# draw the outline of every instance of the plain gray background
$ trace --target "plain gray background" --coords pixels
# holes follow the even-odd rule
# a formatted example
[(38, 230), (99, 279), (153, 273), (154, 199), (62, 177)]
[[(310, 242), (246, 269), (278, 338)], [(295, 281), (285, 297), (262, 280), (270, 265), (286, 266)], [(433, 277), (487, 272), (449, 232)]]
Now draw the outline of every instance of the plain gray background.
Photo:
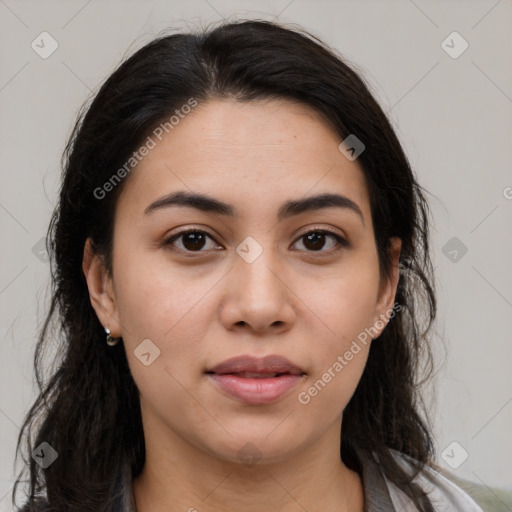
[[(10, 510), (14, 452), (19, 426), (34, 397), (32, 357), (37, 332), (47, 308), (49, 267), (39, 250), (59, 188), (61, 154), (80, 106), (121, 61), (164, 29), (190, 28), (227, 18), (261, 18), (301, 25), (342, 53), (363, 74), (396, 129), (421, 184), (432, 194), (427, 196), (433, 213), (432, 247), (440, 312), (432, 340), (439, 362), (446, 346), (447, 358), (436, 379), (436, 408), (432, 410), (439, 463), (459, 476), (491, 486), (512, 487), (512, 373), (511, 315), (512, 311), (511, 229), (512, 191), (511, 160), (512, 96), (511, 37), (512, 4), (510, 0), (452, 1), (401, 0), (397, 1), (216, 0), (156, 1), (26, 1), (0, 0), (0, 108), (1, 160), (0, 221), (2, 238), (0, 259), (0, 433), (0, 510)], [(53, 45), (46, 31), (59, 46), (47, 59), (39, 54)]]

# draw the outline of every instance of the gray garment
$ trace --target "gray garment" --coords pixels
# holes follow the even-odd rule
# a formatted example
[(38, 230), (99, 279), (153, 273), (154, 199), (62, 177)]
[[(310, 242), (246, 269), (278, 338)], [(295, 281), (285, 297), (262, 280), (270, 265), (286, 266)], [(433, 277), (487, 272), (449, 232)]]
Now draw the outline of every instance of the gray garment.
[[(387, 485), (380, 468), (378, 464), (372, 459), (360, 457), (363, 466), (362, 477), (365, 501), (365, 512), (396, 512), (398, 511), (393, 504)], [(125, 465), (122, 472), (121, 485), (123, 490), (119, 507), (119, 512), (136, 512), (131, 471), (129, 466)]]

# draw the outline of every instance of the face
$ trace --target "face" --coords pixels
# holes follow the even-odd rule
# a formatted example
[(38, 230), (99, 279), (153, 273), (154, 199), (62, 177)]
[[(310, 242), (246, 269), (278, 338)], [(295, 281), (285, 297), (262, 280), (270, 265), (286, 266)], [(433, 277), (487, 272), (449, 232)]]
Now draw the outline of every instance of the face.
[[(342, 419), (342, 412), (351, 397), (364, 369), (371, 340), (361, 341), (366, 328), (377, 338), (387, 323), (380, 320), (393, 308), (397, 279), (396, 271), (389, 280), (380, 276), (367, 187), (357, 160), (349, 161), (338, 149), (341, 140), (317, 114), (305, 106), (282, 100), (247, 102), (213, 100), (199, 105), (168, 132), (130, 174), (118, 201), (115, 219), (112, 277), (103, 271), (99, 259), (85, 248), (84, 265), (92, 301), (102, 325), (108, 324), (114, 336), (122, 336), (130, 368), (140, 393), (144, 428), (169, 440), (179, 439), (198, 450), (225, 461), (237, 461), (250, 442), (257, 450), (262, 462), (283, 460), (311, 446)], [(226, 360), (243, 354), (259, 358), (269, 355), (282, 355), (303, 372), (302, 377), (286, 378), (291, 384), (281, 396), (242, 399), (230, 395), (207, 371)], [(177, 192), (207, 196), (227, 206), (216, 209), (158, 201)], [(351, 200), (310, 203), (303, 201), (321, 194), (336, 194)], [(393, 259), (396, 266), (401, 242), (393, 240)]]

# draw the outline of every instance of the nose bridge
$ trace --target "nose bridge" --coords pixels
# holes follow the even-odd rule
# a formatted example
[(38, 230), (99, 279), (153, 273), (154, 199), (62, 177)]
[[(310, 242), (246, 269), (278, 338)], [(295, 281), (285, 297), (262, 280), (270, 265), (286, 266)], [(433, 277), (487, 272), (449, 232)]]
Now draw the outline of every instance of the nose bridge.
[(282, 296), (284, 291), (284, 284), (278, 277), (279, 272), (282, 270), (276, 249), (272, 245), (272, 241), (271, 236), (267, 236), (265, 244), (256, 241), (253, 237), (249, 237), (240, 244), (237, 248), (237, 252), (238, 258), (235, 262), (235, 272), (242, 285), (246, 290), (249, 295), (256, 300), (260, 298), (268, 300), (276, 299)]
[(289, 290), (285, 283), (284, 268), (279, 259), (279, 255), (276, 248), (272, 246), (272, 237), (268, 236), (261, 243), (250, 237), (244, 240), (237, 248), (233, 271), (231, 275), (232, 283), (229, 294), (230, 310), (234, 315), (229, 318), (229, 323), (239, 323), (250, 324), (253, 329), (260, 331), (275, 325), (288, 324), (293, 318), (293, 310), (289, 300)]

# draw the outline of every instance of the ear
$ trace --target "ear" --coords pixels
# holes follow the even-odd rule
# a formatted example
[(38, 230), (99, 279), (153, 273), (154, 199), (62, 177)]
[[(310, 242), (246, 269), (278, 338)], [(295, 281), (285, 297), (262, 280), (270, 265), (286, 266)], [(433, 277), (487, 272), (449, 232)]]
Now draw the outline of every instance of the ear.
[(111, 275), (107, 272), (102, 259), (93, 246), (92, 240), (88, 238), (84, 246), (82, 267), (87, 283), (91, 303), (101, 324), (105, 327), (109, 327), (112, 336), (116, 338), (121, 336), (121, 330), (118, 318), (118, 314)]
[[(399, 260), (402, 243), (401, 239), (393, 236), (390, 240), (390, 261), (391, 267), (389, 277), (385, 276), (381, 276), (376, 311), (376, 316), (374, 319), (374, 329), (377, 333), (372, 339), (378, 338), (386, 326), (390, 319), (390, 315), (394, 316), (394, 306), (399, 277)], [(400, 305), (396, 307), (400, 310)]]

